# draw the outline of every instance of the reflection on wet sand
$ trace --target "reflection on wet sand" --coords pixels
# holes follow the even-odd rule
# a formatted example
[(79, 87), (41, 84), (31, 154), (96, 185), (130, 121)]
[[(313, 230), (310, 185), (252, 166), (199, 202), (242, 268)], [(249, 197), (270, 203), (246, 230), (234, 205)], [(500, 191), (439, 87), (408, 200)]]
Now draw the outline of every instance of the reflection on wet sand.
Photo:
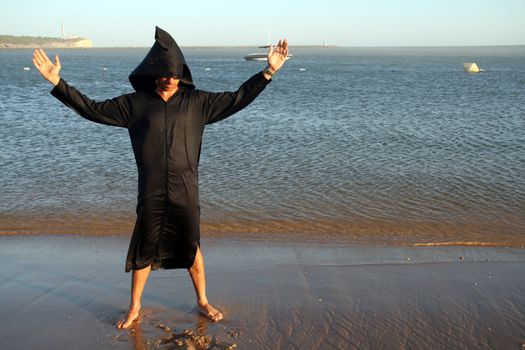
[(145, 298), (140, 321), (130, 330), (117, 330), (115, 323), (125, 311), (129, 295), (129, 275), (123, 275), (123, 261), (129, 239), (122, 237), (44, 236), (0, 237), (0, 300), (7, 301), (0, 304), (0, 349), (36, 349), (40, 348), (85, 350), (100, 349), (233, 349), (347, 349), (515, 349), (524, 344), (525, 305), (524, 288), (525, 250), (513, 248), (458, 246), (376, 246), (324, 243), (258, 241), (223, 239), (206, 239), (209, 291), (214, 303), (226, 315), (223, 321), (214, 324), (199, 314), (195, 304), (195, 296), (185, 271), (165, 271), (154, 274)]

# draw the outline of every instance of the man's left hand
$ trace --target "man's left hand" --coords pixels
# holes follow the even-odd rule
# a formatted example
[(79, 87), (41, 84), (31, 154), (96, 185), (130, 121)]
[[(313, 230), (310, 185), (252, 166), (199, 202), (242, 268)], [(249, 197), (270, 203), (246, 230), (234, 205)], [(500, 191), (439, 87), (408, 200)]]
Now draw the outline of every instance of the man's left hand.
[(288, 43), (286, 39), (282, 40), (279, 40), (278, 45), (274, 48), (273, 44), (270, 46), (267, 57), (268, 66), (271, 71), (276, 72), (282, 67), (288, 56)]

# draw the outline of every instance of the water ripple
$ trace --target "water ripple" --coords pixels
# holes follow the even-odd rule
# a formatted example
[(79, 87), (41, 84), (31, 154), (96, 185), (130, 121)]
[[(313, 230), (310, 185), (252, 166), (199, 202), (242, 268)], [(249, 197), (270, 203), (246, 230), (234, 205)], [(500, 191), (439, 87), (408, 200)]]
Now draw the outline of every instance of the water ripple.
[[(201, 202), (204, 221), (211, 230), (249, 230), (252, 225), (262, 230), (286, 231), (293, 230), (358, 233), (391, 232), (403, 233), (448, 231), (460, 235), (461, 227), (473, 234), (477, 232), (476, 240), (491, 239), (493, 234), (523, 238), (525, 223), (525, 105), (522, 101), (525, 77), (524, 48), (502, 51), (464, 48), (454, 53), (448, 49), (414, 51), (401, 49), (367, 50), (363, 49), (297, 50), (294, 57), (253, 104), (230, 119), (206, 128), (200, 172)], [(9, 83), (0, 87), (0, 108), (2, 115), (0, 166), (2, 173), (0, 212), (4, 221), (17, 216), (41, 214), (133, 216), (136, 196), (136, 170), (126, 130), (92, 124), (78, 117), (49, 95), (50, 88), (34, 71), (22, 71), (20, 65), (30, 65), (30, 51), (0, 51), (0, 58), (6, 68), (0, 74), (0, 79)], [(103, 99), (131, 91), (126, 77), (145, 54), (144, 50), (61, 51), (64, 78), (94, 99)], [(211, 91), (232, 90), (262, 66), (241, 60), (242, 50), (189, 50), (187, 58), (199, 87)], [(465, 74), (460, 67), (466, 56), (476, 53), (489, 72), (479, 75)]]

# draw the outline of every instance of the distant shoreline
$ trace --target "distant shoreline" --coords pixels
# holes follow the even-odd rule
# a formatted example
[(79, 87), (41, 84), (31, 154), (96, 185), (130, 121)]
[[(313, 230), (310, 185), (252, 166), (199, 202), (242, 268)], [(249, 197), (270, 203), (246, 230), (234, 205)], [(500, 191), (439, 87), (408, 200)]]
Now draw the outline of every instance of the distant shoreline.
[[(23, 49), (46, 48), (77, 49), (96, 49), (100, 50), (107, 49), (149, 49), (151, 46), (93, 46), (91, 39), (87, 38), (77, 37), (62, 38), (56, 37), (24, 36), (0, 35), (0, 49)], [(403, 46), (351, 46), (310, 44), (290, 45), (290, 48), (306, 48), (310, 49), (339, 48), (354, 48), (359, 49), (363, 48), (370, 49), (413, 49), (418, 48), (422, 49), (443, 48), (479, 48), (502, 47), (525, 47), (525, 44), (470, 45), (435, 45)], [(259, 49), (260, 45), (180, 45), (181, 48), (190, 49)]]
[(0, 49), (29, 49), (38, 47), (45, 48), (92, 48), (93, 45), (91, 40), (87, 38), (75, 37), (60, 38), (52, 37), (19, 36), (5, 35), (0, 35)]

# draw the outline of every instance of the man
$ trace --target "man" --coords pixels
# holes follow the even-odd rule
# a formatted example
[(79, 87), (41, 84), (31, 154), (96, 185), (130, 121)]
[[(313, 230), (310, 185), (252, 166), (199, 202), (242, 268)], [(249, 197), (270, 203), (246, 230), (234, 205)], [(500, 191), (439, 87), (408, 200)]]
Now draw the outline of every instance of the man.
[(161, 269), (184, 268), (188, 270), (195, 289), (199, 311), (212, 321), (222, 320), (223, 314), (209, 303), (206, 295), (204, 263), (200, 248), (198, 182), (198, 166), (202, 137), (205, 125), (224, 119), (245, 107), (257, 97), (271, 80), (272, 75), (282, 67), (288, 55), (288, 44), (286, 39), (268, 50), (268, 67), (250, 78), (235, 92), (211, 93), (195, 89), (190, 71), (176, 42), (168, 33), (156, 27), (155, 43), (139, 66), (130, 74), (129, 79), (136, 92), (100, 102), (93, 101), (65, 82), (59, 75), (61, 65), (57, 54), (54, 65), (41, 48), (34, 51), (33, 63), (45, 79), (55, 86), (50, 93), (84, 118), (98, 123), (128, 128), (139, 174), (137, 217), (126, 260), (126, 273), (132, 270), (131, 299), (128, 311), (117, 323), (118, 328), (129, 328), (139, 314), (142, 293), (151, 270)]

